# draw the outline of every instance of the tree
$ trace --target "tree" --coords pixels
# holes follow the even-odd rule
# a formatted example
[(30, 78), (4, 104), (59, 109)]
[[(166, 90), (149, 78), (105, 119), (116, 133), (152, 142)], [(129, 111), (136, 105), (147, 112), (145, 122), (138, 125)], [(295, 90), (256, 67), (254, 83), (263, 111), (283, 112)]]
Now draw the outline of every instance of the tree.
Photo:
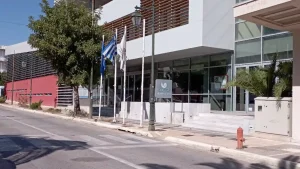
[(32, 31), (28, 43), (33, 47), (38, 49), (38, 55), (49, 61), (57, 73), (59, 79), (57, 83), (67, 85), (73, 87), (74, 95), (74, 112), (75, 114), (80, 111), (79, 95), (78, 91), (79, 85), (88, 86), (92, 63), (94, 68), (94, 85), (98, 82), (100, 66), (100, 59), (102, 35), (107, 35), (104, 37), (108, 38), (109, 34), (103, 27), (92, 23), (97, 23), (100, 18), (100, 14), (94, 14), (81, 2), (69, 0), (67, 1), (60, 1), (56, 3), (54, 7), (50, 6), (47, 0), (42, 0), (41, 7), (43, 15), (41, 15), (36, 20), (32, 17), (29, 18), (29, 27)]
[(6, 82), (7, 74), (6, 72), (2, 72), (1, 74), (0, 72), (0, 86), (4, 86)]
[(244, 69), (237, 72), (236, 77), (232, 81), (227, 84), (227, 87), (236, 86), (249, 91), (251, 93), (259, 97), (278, 97), (276, 98), (284, 97), (292, 97), (292, 73), (293, 63), (292, 61), (284, 62), (280, 62), (277, 67), (277, 55), (275, 55), (273, 60), (270, 66), (263, 68), (257, 68), (253, 70), (248, 71)]

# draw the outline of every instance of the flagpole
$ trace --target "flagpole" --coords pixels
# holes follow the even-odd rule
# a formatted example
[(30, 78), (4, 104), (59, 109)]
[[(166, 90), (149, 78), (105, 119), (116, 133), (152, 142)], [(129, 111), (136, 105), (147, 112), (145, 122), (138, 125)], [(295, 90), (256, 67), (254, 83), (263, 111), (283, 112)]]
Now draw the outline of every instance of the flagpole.
[[(115, 65), (114, 70), (114, 115), (113, 122), (116, 123), (116, 101), (117, 85), (117, 60), (115, 55), (114, 58), (115, 56), (114, 61), (114, 67)], [(115, 33), (116, 35), (116, 41), (117, 39), (117, 33), (118, 31), (117, 28)]]
[(144, 107), (143, 109), (144, 105), (143, 107), (144, 101), (143, 103), (144, 99), (143, 101), (144, 89), (144, 65), (145, 49), (145, 31), (146, 21), (147, 20), (143, 19), (143, 40), (142, 55), (142, 71), (141, 86), (141, 105), (140, 120), (140, 127), (143, 127), (143, 121)]
[[(101, 115), (102, 104), (102, 100), (103, 86), (103, 73), (105, 72), (100, 72), (101, 76), (100, 77), (100, 91), (98, 92), (100, 92), (99, 96), (100, 94), (99, 103), (99, 114), (98, 118), (100, 121)], [(101, 54), (101, 68), (103, 64), (103, 62), (102, 64), (103, 58), (102, 59), (103, 55)], [(103, 42), (104, 44), (104, 35), (102, 36)]]
[[(121, 54), (123, 55), (124, 63), (124, 81), (123, 90), (124, 88), (123, 100), (124, 104), (123, 102), (124, 105), (123, 108), (124, 106), (123, 111), (123, 125), (125, 125), (125, 121), (126, 107), (125, 108), (126, 102), (126, 62), (127, 58), (126, 57), (126, 48), (125, 51), (122, 52), (125, 52), (125, 53)], [(125, 38), (126, 39), (127, 33), (126, 34), (127, 30), (127, 27), (125, 26), (124, 30)], [(126, 44), (126, 40), (125, 40), (125, 41)]]

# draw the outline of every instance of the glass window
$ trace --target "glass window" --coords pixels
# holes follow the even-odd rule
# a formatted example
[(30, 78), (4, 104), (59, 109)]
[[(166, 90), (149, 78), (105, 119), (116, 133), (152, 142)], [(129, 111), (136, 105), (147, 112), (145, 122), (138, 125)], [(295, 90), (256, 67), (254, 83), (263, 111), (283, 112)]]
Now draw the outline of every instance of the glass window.
[(134, 98), (134, 101), (141, 101), (141, 75), (135, 75), (135, 89), (134, 96), (135, 94)]
[(273, 28), (263, 27), (263, 34), (265, 35), (274, 34), (282, 32), (283, 31), (272, 29)]
[(245, 21), (246, 22), (241, 22), (236, 24), (236, 28), (235, 35), (236, 40), (250, 39), (253, 38), (261, 36), (261, 26), (257, 24), (251, 22)]
[(190, 59), (182, 59), (178, 60), (174, 60), (173, 63), (173, 70), (185, 70), (190, 69), (189, 64)]
[(173, 102), (179, 102), (184, 103), (188, 103), (188, 95), (173, 95)]
[(209, 77), (209, 81), (210, 89), (209, 87), (210, 93), (229, 93), (231, 92), (230, 88), (228, 89), (225, 88), (225, 86), (230, 79), (231, 77), (231, 68), (229, 67), (217, 67), (213, 68), (210, 68)]
[(211, 56), (210, 66), (224, 66), (230, 64), (231, 64), (231, 57), (232, 53), (223, 53), (225, 54), (220, 54)]
[(292, 58), (293, 54), (292, 55), (293, 49), (293, 40), (291, 34), (285, 34), (283, 35), (272, 36), (270, 37), (265, 37), (263, 40), (263, 48), (264, 54), (263, 58), (265, 62), (266, 61), (272, 60), (275, 55), (278, 54), (278, 59), (285, 59)]
[(231, 109), (231, 96), (229, 95), (210, 95), (209, 100), (210, 105), (211, 103), (211, 110), (220, 111), (230, 111)]
[(236, 2), (237, 4), (243, 2), (248, 1), (246, 0), (236, 0)]
[(208, 95), (190, 95), (190, 103), (208, 103)]
[(188, 92), (189, 75), (189, 71), (174, 71), (173, 74), (173, 94), (187, 94)]
[(208, 93), (208, 70), (207, 68), (203, 68), (203, 69), (196, 70), (192, 70), (190, 74), (190, 84), (189, 86), (190, 94), (199, 94)]
[(168, 61), (166, 62), (162, 62), (158, 63), (158, 71), (161, 72), (170, 71), (172, 68), (172, 61)]
[(209, 56), (202, 56), (198, 57), (195, 57), (191, 58), (191, 69), (200, 69), (204, 67), (207, 67), (208, 65), (209, 60)]
[(242, 63), (248, 63), (257, 62), (261, 62), (261, 43), (260, 39), (255, 39), (251, 40), (239, 42), (236, 43), (236, 62), (237, 64)]

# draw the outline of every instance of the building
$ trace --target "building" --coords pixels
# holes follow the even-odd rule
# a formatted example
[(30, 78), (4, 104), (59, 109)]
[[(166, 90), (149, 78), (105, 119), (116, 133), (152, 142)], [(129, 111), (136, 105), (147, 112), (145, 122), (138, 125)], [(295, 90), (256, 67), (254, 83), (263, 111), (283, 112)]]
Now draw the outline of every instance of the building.
[[(299, 123), (300, 116), (299, 113), (300, 106), (299, 105), (300, 91), (299, 87), (300, 83), (300, 69), (298, 65), (300, 62), (299, 54), (300, 50), (298, 46), (300, 43), (300, 19), (299, 15), (300, 11), (300, 0), (259, 0), (253, 1), (247, 0), (243, 0), (234, 7), (234, 15), (238, 20), (242, 19), (256, 24), (260, 24), (276, 30), (287, 31), (291, 32), (291, 38), (294, 43), (287, 45), (284, 40), (279, 42), (277, 49), (280, 53), (282, 48), (286, 47), (292, 52), (281, 53), (282, 57), (286, 58), (288, 53), (293, 54), (293, 86), (292, 111), (291, 115), (292, 119), (291, 126), (292, 130), (291, 134), (292, 138), (298, 141), (300, 140)], [(281, 37), (279, 35), (278, 39)]]
[(5, 46), (0, 46), (0, 73), (6, 72), (7, 70), (7, 60), (5, 56)]

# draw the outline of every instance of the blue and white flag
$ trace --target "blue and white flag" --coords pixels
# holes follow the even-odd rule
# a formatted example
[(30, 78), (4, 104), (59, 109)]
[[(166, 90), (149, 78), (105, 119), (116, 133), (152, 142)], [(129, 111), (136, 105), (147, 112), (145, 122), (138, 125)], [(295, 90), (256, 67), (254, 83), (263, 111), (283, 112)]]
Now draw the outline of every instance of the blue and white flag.
[(105, 58), (108, 59), (114, 64), (114, 60), (116, 55), (117, 55), (117, 47), (116, 36), (113, 37), (113, 38), (105, 48), (104, 47), (103, 53), (102, 53)]
[(101, 63), (100, 72), (103, 77), (104, 75), (104, 74), (106, 67), (106, 63), (104, 55), (103, 57), (103, 53), (105, 46), (104, 45), (104, 41), (102, 41), (102, 45), (101, 56)]

